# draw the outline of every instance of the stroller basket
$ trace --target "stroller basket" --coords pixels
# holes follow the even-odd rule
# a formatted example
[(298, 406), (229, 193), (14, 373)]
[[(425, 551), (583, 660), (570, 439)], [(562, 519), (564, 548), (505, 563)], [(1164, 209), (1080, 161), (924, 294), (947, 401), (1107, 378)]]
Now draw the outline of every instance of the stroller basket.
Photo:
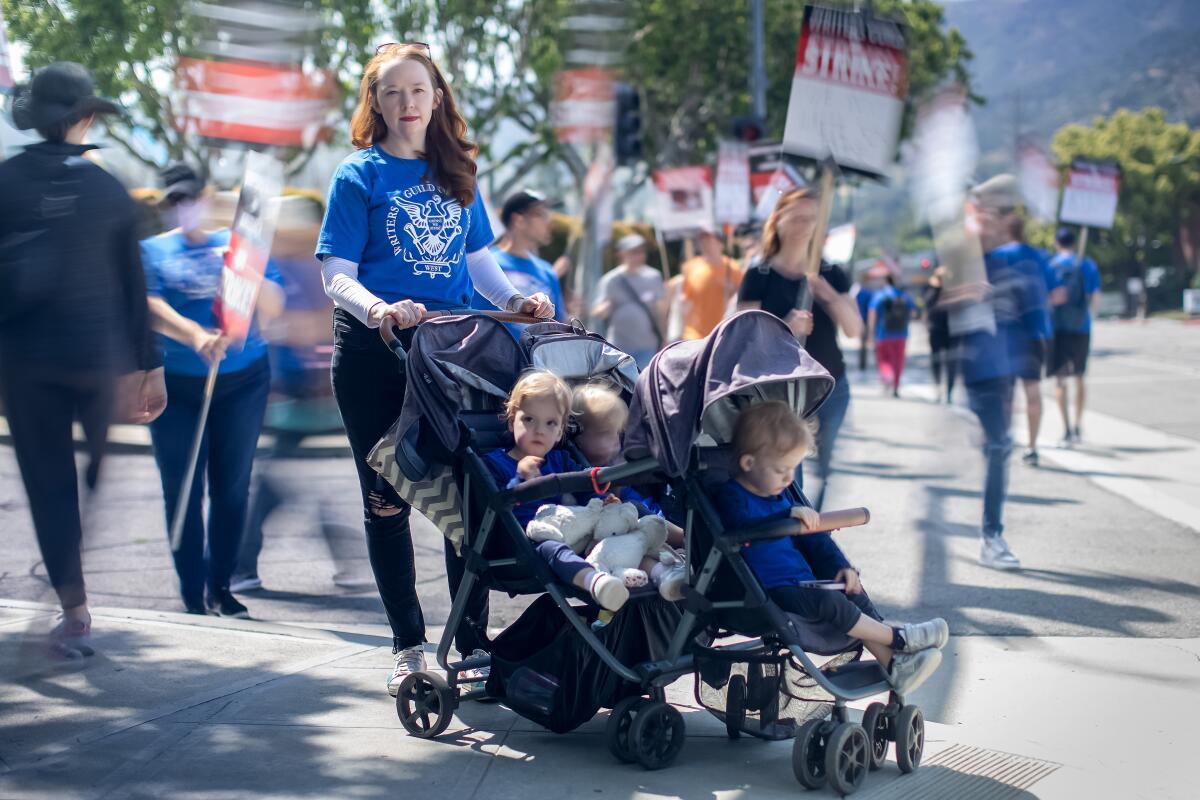
[[(786, 650), (763, 649), (755, 651), (727, 648), (704, 651), (696, 656), (695, 696), (698, 703), (725, 723), (730, 736), (735, 737), (741, 733), (768, 740), (792, 739), (803, 722), (830, 716), (833, 700)], [(822, 671), (833, 671), (857, 658), (859, 653), (852, 651), (837, 655), (822, 667)]]

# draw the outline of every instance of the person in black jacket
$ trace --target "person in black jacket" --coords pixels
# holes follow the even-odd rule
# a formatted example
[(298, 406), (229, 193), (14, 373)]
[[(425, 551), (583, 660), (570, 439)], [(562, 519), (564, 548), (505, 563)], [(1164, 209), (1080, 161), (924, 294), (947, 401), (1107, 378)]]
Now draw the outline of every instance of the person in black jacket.
[(51, 635), (52, 648), (61, 655), (75, 657), (91, 653), (85, 642), (91, 627), (81, 563), (82, 528), (72, 433), (73, 420), (82, 422), (91, 458), (87, 473), (87, 486), (94, 487), (110, 419), (146, 423), (158, 416), (167, 403), (158, 346), (151, 332), (137, 235), (138, 209), (118, 180), (82, 156), (94, 146), (82, 144), (96, 115), (118, 112), (116, 105), (95, 96), (90, 73), (77, 63), (57, 63), (42, 69), (13, 96), (11, 114), (17, 129), (35, 129), (45, 139), (0, 165), (0, 382), (5, 412), (47, 574), (63, 608), (63, 618)]

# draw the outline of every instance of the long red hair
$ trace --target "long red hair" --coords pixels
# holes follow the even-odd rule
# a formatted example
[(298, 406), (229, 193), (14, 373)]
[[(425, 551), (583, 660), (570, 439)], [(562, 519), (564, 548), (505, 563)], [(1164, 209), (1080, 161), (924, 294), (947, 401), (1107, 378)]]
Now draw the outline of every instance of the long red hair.
[(433, 110), (426, 134), (423, 157), (427, 164), (426, 178), (465, 207), (474, 201), (477, 166), (474, 160), (479, 148), (467, 138), (467, 122), (458, 111), (449, 85), (423, 46), (395, 45), (383, 49), (367, 63), (361, 79), (358, 103), (351, 122), (351, 142), (356, 149), (365, 149), (384, 139), (387, 134), (386, 123), (373, 106), (382, 67), (395, 60), (408, 59), (420, 62), (426, 69), (436, 93), (440, 89), (440, 102)]
[(817, 199), (814, 193), (807, 186), (787, 193), (780, 197), (763, 227), (761, 249), (760, 253), (763, 262), (769, 262), (778, 255), (782, 248), (782, 242), (778, 229), (779, 220), (788, 209), (800, 202), (806, 200), (813, 201)]

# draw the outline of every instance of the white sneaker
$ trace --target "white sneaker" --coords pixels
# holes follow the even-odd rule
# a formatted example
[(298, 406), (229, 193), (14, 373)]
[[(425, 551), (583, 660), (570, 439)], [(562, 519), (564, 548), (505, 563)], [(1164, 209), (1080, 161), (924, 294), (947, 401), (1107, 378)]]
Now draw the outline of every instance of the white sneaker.
[(949, 642), (949, 628), (945, 620), (941, 618), (934, 618), (925, 622), (900, 625), (901, 634), (905, 642), (905, 647), (899, 652), (908, 653), (913, 653), (930, 648), (941, 649)]
[[(490, 664), (462, 671), (459, 675), (459, 684), (466, 684), (485, 683), (490, 675)], [(490, 657), (489, 653), (481, 649), (475, 649), (468, 658), (473, 659), (483, 657)]]
[(887, 673), (888, 681), (899, 695), (905, 696), (914, 691), (929, 678), (941, 663), (942, 655), (940, 650), (932, 648), (915, 653), (895, 653)]
[(390, 695), (396, 697), (401, 683), (409, 674), (426, 670), (427, 666), (423, 646), (420, 645), (404, 649), (394, 654), (395, 664), (393, 673), (386, 683)]
[(981, 550), (979, 558), (979, 563), (984, 566), (999, 570), (1019, 570), (1021, 566), (1020, 561), (1012, 552), (1002, 536), (983, 537), (981, 543)]
[(243, 593), (260, 590), (263, 586), (262, 580), (257, 576), (239, 576), (231, 579), (229, 591), (233, 593)]

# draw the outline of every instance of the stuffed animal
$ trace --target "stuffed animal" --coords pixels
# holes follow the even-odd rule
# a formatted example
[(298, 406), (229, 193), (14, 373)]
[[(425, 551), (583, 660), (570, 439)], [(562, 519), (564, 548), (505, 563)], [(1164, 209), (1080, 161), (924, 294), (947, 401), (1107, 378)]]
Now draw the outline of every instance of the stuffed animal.
[(582, 554), (592, 540), (593, 533), (606, 507), (602, 499), (594, 498), (585, 506), (543, 505), (537, 511), (526, 527), (527, 537), (534, 541), (560, 541), (566, 543), (576, 554)]
[(629, 587), (639, 587), (648, 584), (649, 576), (640, 567), (643, 557), (648, 555), (657, 560), (665, 547), (667, 532), (665, 521), (660, 516), (650, 515), (637, 519), (635, 507), (628, 503), (622, 505), (633, 509), (634, 524), (624, 532), (613, 531), (602, 537), (598, 530), (594, 537), (598, 542), (586, 558), (595, 568), (619, 578)]

